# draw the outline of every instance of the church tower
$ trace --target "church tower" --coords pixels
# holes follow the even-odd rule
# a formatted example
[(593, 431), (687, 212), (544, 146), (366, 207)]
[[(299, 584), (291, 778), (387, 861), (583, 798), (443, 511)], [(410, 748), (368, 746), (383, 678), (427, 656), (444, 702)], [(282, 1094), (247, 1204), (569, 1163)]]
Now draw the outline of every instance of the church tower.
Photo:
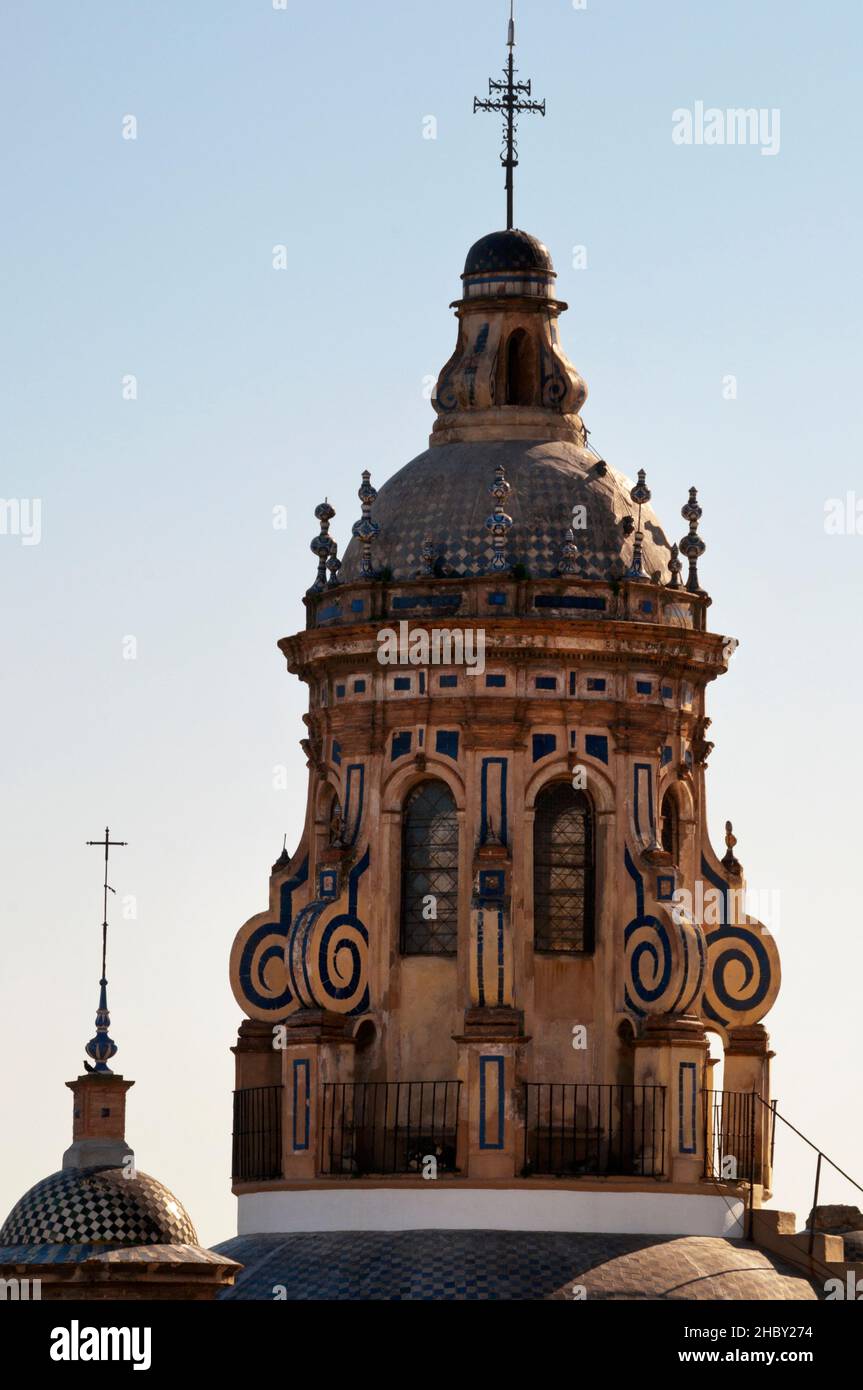
[[(512, 226), (483, 237), (466, 254), (454, 352), (437, 379), (430, 446), (377, 489), (364, 472), (351, 542), (339, 560), (328, 502), (317, 507), (316, 575), (305, 597), (306, 629), (279, 641), (289, 672), (309, 686), (307, 815), (297, 848), (272, 866), (268, 905), (240, 929), (231, 952), (231, 987), (244, 1016), (236, 1047), (233, 1169), (240, 1233), (445, 1228), (737, 1235), (770, 1191), (769, 1045), (762, 1021), (779, 991), (779, 958), (770, 932), (744, 912), (745, 884), (730, 825), (722, 858), (707, 835), (708, 686), (726, 671), (735, 642), (710, 630), (697, 489), (681, 486), (682, 522), (669, 534), (654, 513), (644, 470), (633, 484), (591, 448), (582, 416), (588, 387), (563, 350), (552, 257), (539, 239)], [(714, 1087), (708, 1031), (724, 1048), (723, 1090)], [(519, 88), (509, 67), (509, 117)]]

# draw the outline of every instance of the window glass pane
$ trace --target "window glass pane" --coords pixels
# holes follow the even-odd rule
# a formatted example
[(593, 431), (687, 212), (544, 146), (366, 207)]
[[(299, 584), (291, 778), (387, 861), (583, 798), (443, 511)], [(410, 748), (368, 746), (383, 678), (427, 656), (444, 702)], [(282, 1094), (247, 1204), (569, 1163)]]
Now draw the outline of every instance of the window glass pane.
[[(458, 892), (458, 823), (454, 798), (445, 783), (428, 780), (412, 791), (405, 805), (403, 817), (402, 876), (402, 951), (406, 954), (428, 954), (455, 955), (457, 950)], [(429, 912), (429, 898), (433, 898), (433, 916)]]
[(584, 793), (575, 791), (568, 783), (556, 783), (541, 793), (537, 800), (534, 827), (534, 919), (535, 949), (539, 951), (571, 953), (586, 952), (592, 950), (593, 875), (592, 852), (592, 818), (590, 804)]

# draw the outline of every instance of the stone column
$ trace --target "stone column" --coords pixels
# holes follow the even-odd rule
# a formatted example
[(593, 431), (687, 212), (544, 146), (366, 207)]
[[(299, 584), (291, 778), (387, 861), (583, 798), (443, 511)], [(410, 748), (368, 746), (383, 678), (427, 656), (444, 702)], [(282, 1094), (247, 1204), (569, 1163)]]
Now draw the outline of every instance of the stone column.
[(350, 1173), (350, 1155), (354, 1150), (354, 1096), (352, 1091), (324, 1091), (325, 1086), (331, 1083), (350, 1084), (353, 1080), (355, 1042), (346, 1031), (347, 1016), (320, 1009), (300, 1009), (286, 1020), (282, 1058), (282, 1133), (283, 1175), (285, 1179), (313, 1179), (322, 1168), (329, 1172), (334, 1158), (336, 1173)]
[(636, 1094), (636, 1104), (645, 1107), (642, 1125), (636, 1124), (636, 1135), (644, 1134), (642, 1168), (645, 1174), (661, 1171), (672, 1182), (700, 1182), (704, 1168), (704, 1129), (702, 1107), (705, 1065), (709, 1047), (701, 1020), (691, 1016), (675, 1016), (666, 1014), (648, 1018), (642, 1036), (635, 1041), (635, 1083), (637, 1087), (665, 1087), (664, 1094), (651, 1088)]
[(770, 1061), (774, 1054), (769, 1048), (769, 1036), (762, 1024), (729, 1029), (728, 1042), (725, 1050), (724, 1093), (732, 1093), (736, 1099), (725, 1103), (730, 1116), (736, 1106), (737, 1116), (733, 1127), (738, 1133), (727, 1141), (729, 1148), (734, 1141), (741, 1147), (741, 1137), (747, 1151), (739, 1156), (742, 1168), (747, 1172), (754, 1155), (753, 1181), (769, 1190), (772, 1180), (770, 1157), (772, 1130), (770, 1111)]
[(459, 1048), (459, 1079), (463, 1082), (457, 1163), (463, 1175), (473, 1178), (512, 1178), (520, 1173), (523, 1162), (524, 1134), (518, 1083), (521, 1070), (521, 1050), (530, 1040), (524, 1036), (522, 1013), (514, 1009), (498, 1008), (470, 1008), (465, 1015), (465, 1033), (454, 1038)]

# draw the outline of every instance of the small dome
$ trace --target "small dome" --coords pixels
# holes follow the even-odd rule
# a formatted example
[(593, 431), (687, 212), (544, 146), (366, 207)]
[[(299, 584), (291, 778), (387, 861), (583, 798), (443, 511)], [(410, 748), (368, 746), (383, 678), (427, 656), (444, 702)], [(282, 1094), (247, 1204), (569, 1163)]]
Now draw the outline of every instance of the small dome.
[(179, 1200), (157, 1180), (140, 1172), (128, 1178), (121, 1167), (57, 1171), (36, 1184), (17, 1202), (0, 1230), (0, 1246), (51, 1244), (105, 1244), (117, 1246), (138, 1246), (144, 1244), (198, 1244), (197, 1236), (190, 1218)]
[(513, 229), (488, 234), (475, 243), (468, 252), (464, 270), (464, 276), (486, 273), (514, 271), (540, 271), (550, 274), (554, 273), (551, 257), (547, 248), (536, 238), (521, 230)]

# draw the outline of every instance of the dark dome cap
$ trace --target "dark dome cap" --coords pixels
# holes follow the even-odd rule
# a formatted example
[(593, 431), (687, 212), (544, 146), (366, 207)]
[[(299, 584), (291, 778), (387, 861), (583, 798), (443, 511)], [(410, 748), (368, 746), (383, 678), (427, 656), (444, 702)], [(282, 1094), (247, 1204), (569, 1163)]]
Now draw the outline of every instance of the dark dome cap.
[(554, 271), (549, 251), (538, 239), (519, 229), (492, 232), (479, 240), (468, 251), (463, 274), (467, 276), (484, 273), (538, 271), (553, 275)]

